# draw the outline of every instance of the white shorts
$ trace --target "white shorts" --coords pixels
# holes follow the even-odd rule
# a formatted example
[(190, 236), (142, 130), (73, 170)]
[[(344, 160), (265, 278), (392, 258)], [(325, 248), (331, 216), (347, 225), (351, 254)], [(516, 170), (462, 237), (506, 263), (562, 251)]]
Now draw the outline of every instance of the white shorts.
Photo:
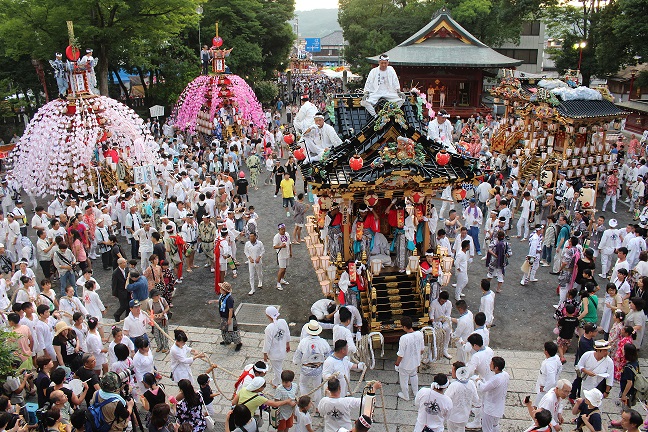
[(219, 265), (219, 269), (221, 272), (225, 272), (227, 269), (227, 263), (222, 263), (220, 264)]
[(278, 264), (280, 269), (286, 269), (287, 267), (288, 262), (288, 258), (278, 258)]
[(303, 228), (304, 226), (304, 224), (296, 223), (295, 226), (298, 227)]
[(502, 271), (503, 270), (499, 268), (495, 268), (492, 274), (490, 273), (487, 274), (487, 278), (489, 278), (496, 277), (498, 282), (501, 283), (505, 282), (504, 281), (504, 277)]

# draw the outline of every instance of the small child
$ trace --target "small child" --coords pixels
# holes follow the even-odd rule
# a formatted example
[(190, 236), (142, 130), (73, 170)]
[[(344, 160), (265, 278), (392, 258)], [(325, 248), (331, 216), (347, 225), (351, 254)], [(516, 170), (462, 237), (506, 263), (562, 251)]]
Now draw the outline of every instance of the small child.
[(213, 401), (215, 397), (219, 395), (219, 393), (213, 393), (209, 383), (211, 379), (207, 373), (209, 373), (213, 370), (213, 366), (210, 366), (206, 373), (202, 374), (197, 377), (197, 381), (200, 387), (200, 392), (202, 396), (205, 407), (209, 415), (214, 419), (216, 414), (215, 409), (213, 405)]
[(299, 398), (298, 403), (298, 410), (295, 411), (295, 424), (296, 426), (294, 432), (315, 432), (311, 425), (312, 423), (309, 411), (313, 404), (312, 403), (310, 396), (304, 395)]
[(565, 363), (566, 361), (564, 356), (571, 344), (575, 331), (579, 324), (579, 321), (577, 316), (578, 312), (573, 304), (567, 304), (565, 307), (565, 316), (564, 316), (558, 320), (558, 337), (556, 342), (558, 346), (558, 351), (561, 363)]
[(561, 319), (564, 316), (566, 316), (566, 309), (565, 309), (568, 304), (572, 304), (577, 309), (579, 309), (580, 303), (577, 298), (578, 296), (578, 292), (575, 288), (571, 288), (567, 293), (566, 299), (558, 304), (554, 316), (557, 321)]
[[(278, 401), (287, 400), (296, 400), (297, 390), (297, 385), (293, 383), (295, 375), (293, 371), (289, 370), (284, 370), (281, 374), (282, 385), (277, 388), (275, 394), (274, 399)], [(277, 432), (287, 432), (293, 426), (294, 418), (294, 408), (288, 404), (278, 407), (278, 415), (279, 423), (277, 428)]]

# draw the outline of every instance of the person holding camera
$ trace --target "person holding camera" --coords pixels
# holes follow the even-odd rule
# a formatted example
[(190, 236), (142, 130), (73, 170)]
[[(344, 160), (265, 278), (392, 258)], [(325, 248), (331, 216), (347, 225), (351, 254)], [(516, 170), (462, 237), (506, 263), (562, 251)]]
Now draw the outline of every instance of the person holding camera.
[(135, 402), (132, 398), (124, 398), (119, 393), (122, 388), (122, 381), (119, 375), (113, 372), (109, 372), (101, 378), (100, 389), (97, 391), (92, 400), (92, 404), (99, 404), (105, 401), (110, 401), (101, 408), (105, 421), (111, 425), (110, 432), (121, 432), (125, 430), (133, 411)]
[(15, 376), (8, 376), (3, 386), (6, 393), (10, 395), (11, 404), (18, 404), (22, 406), (26, 401), (26, 395), (34, 389), (34, 375), (26, 370), (19, 370), (21, 363), (17, 358), (12, 365), (15, 369), (17, 373)]

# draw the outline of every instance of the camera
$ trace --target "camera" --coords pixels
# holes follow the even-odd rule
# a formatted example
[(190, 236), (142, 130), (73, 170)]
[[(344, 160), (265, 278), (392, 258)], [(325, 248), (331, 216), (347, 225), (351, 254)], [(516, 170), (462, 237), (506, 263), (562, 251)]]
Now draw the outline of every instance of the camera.
[(128, 368), (116, 373), (118, 376), (122, 384), (127, 383), (130, 379), (130, 377), (134, 374), (134, 370), (132, 368)]

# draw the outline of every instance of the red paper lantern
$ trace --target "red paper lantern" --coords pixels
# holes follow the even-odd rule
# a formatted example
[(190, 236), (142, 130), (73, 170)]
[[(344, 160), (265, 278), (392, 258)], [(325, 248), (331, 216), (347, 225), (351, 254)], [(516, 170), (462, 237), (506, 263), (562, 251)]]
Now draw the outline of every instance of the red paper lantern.
[(451, 159), (451, 155), (444, 149), (437, 153), (436, 157), (436, 161), (440, 166), (444, 166), (448, 164), (449, 163)]
[(305, 149), (301, 147), (300, 147), (293, 152), (294, 157), (299, 161), (305, 160), (306, 156)]
[(289, 135), (284, 135), (283, 139), (286, 144), (289, 145), (293, 144), (294, 140), (292, 134), (287, 134)]
[(223, 40), (221, 37), (217, 36), (212, 39), (212, 45), (217, 48), (222, 46), (223, 44)]
[(363, 160), (360, 156), (356, 154), (350, 159), (349, 164), (350, 168), (355, 171), (360, 170), (363, 166)]
[(80, 51), (78, 48), (72, 47), (71, 45), (66, 47), (66, 54), (67, 58), (71, 61), (77, 61), (80, 57)]
[(68, 104), (67, 107), (67, 114), (70, 115), (74, 115), (76, 112), (76, 105), (74, 104)]

